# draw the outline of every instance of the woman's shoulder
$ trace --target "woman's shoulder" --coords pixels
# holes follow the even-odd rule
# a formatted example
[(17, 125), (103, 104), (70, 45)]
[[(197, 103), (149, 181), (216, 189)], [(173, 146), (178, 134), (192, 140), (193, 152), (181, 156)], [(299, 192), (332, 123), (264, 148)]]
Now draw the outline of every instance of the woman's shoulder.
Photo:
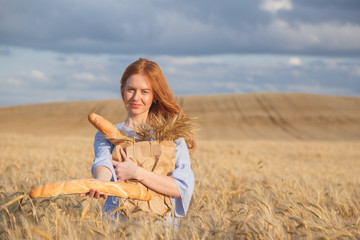
[(174, 140), (175, 146), (176, 149), (180, 149), (185, 148), (187, 149), (187, 145), (185, 139), (183, 138), (179, 138)]

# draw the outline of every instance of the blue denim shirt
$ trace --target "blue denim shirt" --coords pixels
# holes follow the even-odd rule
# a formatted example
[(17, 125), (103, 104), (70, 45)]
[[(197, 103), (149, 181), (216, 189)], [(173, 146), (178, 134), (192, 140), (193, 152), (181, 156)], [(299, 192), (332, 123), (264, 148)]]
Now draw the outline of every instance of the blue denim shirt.
[[(174, 207), (175, 218), (181, 217), (185, 216), (189, 206), (194, 188), (194, 175), (192, 169), (191, 170), (190, 158), (187, 146), (185, 141), (183, 138), (175, 140), (176, 159), (175, 168), (170, 176), (175, 180), (177, 185), (181, 198), (169, 197)], [(111, 181), (116, 181), (116, 175), (111, 161), (112, 157), (112, 152), (114, 145), (110, 142), (98, 131), (95, 136), (94, 147), (95, 158), (92, 167), (92, 174), (96, 166), (106, 166), (112, 173), (112, 177)], [(118, 207), (118, 197), (108, 197), (102, 210), (108, 215)], [(119, 130), (125, 131), (130, 138), (134, 137), (132, 130), (128, 128), (121, 123), (114, 126)]]

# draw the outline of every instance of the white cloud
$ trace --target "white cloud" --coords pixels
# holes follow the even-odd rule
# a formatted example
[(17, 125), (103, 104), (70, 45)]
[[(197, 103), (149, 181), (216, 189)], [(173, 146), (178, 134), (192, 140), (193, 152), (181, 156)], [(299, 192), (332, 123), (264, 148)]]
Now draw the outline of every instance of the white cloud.
[(81, 72), (79, 73), (74, 73), (70, 75), (69, 79), (74, 81), (73, 82), (73, 83), (82, 84), (89, 84), (93, 85), (100, 84), (113, 84), (114, 82), (114, 80), (109, 78), (108, 76), (100, 74), (96, 74), (88, 72)]
[(285, 10), (289, 11), (293, 9), (292, 2), (289, 0), (263, 0), (262, 4), (260, 5), (260, 9), (271, 13), (274, 14), (281, 10)]
[(12, 85), (27, 85), (32, 82), (33, 83), (44, 83), (49, 82), (50, 78), (44, 73), (41, 71), (34, 69), (29, 72), (25, 73), (15, 74), (17, 75), (9, 76), (6, 80), (6, 82)]
[(38, 81), (42, 82), (50, 80), (49, 79), (44, 73), (38, 70), (32, 70), (29, 76), (32, 80)]
[(354, 75), (360, 77), (360, 66), (356, 66), (354, 71)]
[(200, 58), (196, 57), (188, 56), (190, 57), (181, 57), (173, 58), (173, 63), (177, 65), (190, 65), (199, 63), (201, 61)]
[(82, 72), (84, 73), (76, 73), (72, 74), (71, 78), (75, 80), (83, 81), (92, 82), (96, 81), (96, 77), (92, 73), (86, 72)]
[(12, 85), (19, 85), (24, 84), (22, 83), (24, 82), (19, 79), (14, 77), (11, 77), (7, 78), (6, 82)]
[(68, 56), (64, 54), (60, 55), (59, 55), (58, 59), (52, 61), (52, 65), (53, 64), (62, 68), (84, 69), (86, 69), (85, 71), (89, 70), (93, 70), (102, 71), (106, 70), (107, 64), (107, 57), (99, 55), (90, 55), (78, 54), (70, 56)]
[(302, 60), (301, 62), (300, 58), (296, 57), (292, 57), (288, 59), (288, 64), (294, 66), (298, 66), (302, 65)]

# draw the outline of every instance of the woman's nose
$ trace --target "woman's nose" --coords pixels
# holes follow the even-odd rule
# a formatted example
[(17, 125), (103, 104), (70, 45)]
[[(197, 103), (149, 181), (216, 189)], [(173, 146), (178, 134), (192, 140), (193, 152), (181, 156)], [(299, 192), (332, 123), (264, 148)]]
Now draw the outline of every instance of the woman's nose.
[(136, 100), (138, 100), (140, 97), (139, 91), (135, 91), (133, 95), (133, 99)]

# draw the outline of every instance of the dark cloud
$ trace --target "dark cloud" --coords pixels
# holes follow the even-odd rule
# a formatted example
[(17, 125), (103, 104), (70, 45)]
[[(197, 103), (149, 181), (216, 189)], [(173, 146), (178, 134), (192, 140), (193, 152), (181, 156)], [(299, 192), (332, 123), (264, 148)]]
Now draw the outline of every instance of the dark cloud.
[(49, 1), (45, 0), (17, 1), (0, 0), (0, 63), (3, 68), (0, 74), (0, 106), (8, 105), (52, 101), (115, 98), (119, 98), (119, 84), (120, 78), (127, 65), (140, 57), (147, 57), (159, 63), (176, 95), (260, 92), (278, 91), (360, 96), (360, 2), (356, 0), (275, 0), (252, 0), (205, 0), (193, 1), (139, 0), (135, 1), (123, 0), (107, 0)]
[(257, 53), (329, 55), (359, 55), (360, 51), (360, 24), (359, 13), (360, 8), (358, 0), (293, 1), (291, 10), (279, 10), (275, 14), (260, 8), (262, 1), (247, 0), (239, 1), (224, 0), (220, 2), (216, 0), (186, 1), (165, 1), (161, 0), (153, 1), (118, 1), (112, 0), (96, 1), (92, 0), (74, 1), (67, 0), (59, 1), (36, 0), (32, 1), (14, 1), (0, 0), (0, 45), (23, 47), (71, 53), (144, 54), (164, 54), (187, 55), (234, 53)]
[(332, 22), (349, 23), (360, 24), (360, 17), (359, 13), (360, 7), (360, 2), (356, 0), (341, 0), (343, 1), (335, 0), (302, 0), (300, 1), (292, 1), (293, 5), (294, 11), (281, 11), (278, 15), (285, 20), (295, 22), (314, 23)]

